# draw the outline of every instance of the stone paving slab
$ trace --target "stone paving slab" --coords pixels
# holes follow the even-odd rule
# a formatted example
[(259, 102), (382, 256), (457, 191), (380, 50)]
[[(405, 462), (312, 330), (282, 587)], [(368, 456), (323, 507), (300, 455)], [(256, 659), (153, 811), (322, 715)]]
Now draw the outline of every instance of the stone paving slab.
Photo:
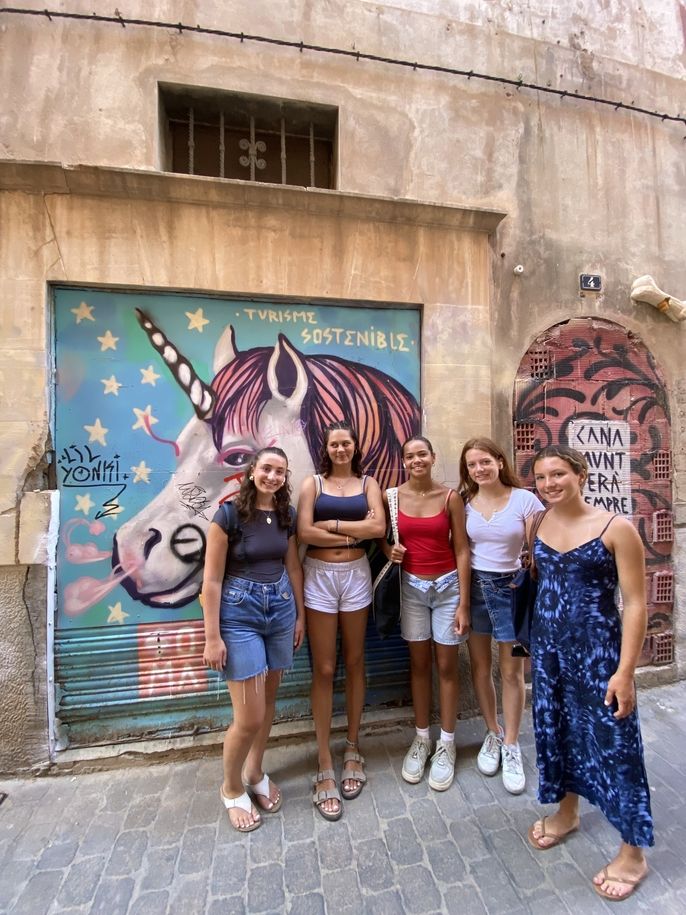
[[(521, 738), (528, 780), (526, 792), (517, 798), (506, 793), (499, 777), (483, 778), (474, 767), (483, 732), (478, 720), (457, 723), (457, 778), (448, 792), (434, 793), (425, 781), (409, 786), (400, 777), (402, 758), (413, 734), (407, 726), (368, 729), (363, 740), (369, 782), (358, 799), (345, 805), (344, 817), (336, 823), (324, 822), (311, 805), (309, 780), (314, 770), (315, 744), (311, 738), (276, 745), (267, 752), (267, 767), (284, 792), (284, 806), (253, 833), (242, 836), (230, 828), (218, 797), (222, 760), (214, 750), (202, 759), (86, 774), (0, 782), (7, 797), (0, 806), (0, 912), (15, 915), (169, 915), (229, 915), (233, 913), (311, 915), (437, 913), (467, 915), (600, 913), (617, 910), (594, 893), (589, 879), (615, 852), (619, 837), (598, 811), (582, 801), (581, 830), (561, 845), (542, 854), (529, 847), (525, 831), (542, 810), (535, 800), (535, 759), (529, 714)], [(683, 785), (686, 754), (686, 683), (642, 691), (640, 709), (656, 827), (656, 847), (649, 852), (650, 875), (633, 898), (622, 903), (622, 915), (645, 912), (674, 915), (686, 912), (686, 808)], [(337, 768), (341, 767), (343, 740), (337, 740)]]

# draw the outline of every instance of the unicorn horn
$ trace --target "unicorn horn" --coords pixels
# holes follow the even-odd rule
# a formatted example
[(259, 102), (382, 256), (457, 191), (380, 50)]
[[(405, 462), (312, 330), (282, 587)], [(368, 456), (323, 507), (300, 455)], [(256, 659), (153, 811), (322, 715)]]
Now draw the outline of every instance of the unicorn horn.
[(135, 308), (136, 318), (148, 337), (152, 345), (164, 360), (178, 384), (187, 394), (198, 417), (203, 420), (208, 420), (212, 417), (216, 396), (211, 387), (201, 380), (190, 363), (142, 310)]

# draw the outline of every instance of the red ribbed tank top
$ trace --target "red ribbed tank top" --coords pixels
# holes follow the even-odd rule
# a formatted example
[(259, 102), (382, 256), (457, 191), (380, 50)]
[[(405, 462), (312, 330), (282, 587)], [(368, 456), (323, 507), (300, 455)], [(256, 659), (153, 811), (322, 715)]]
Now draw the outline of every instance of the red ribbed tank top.
[(403, 569), (411, 574), (440, 576), (456, 569), (456, 561), (450, 538), (451, 530), (449, 513), (445, 510), (436, 515), (422, 518), (407, 515), (398, 510), (398, 530), (400, 541), (407, 551), (403, 563)]

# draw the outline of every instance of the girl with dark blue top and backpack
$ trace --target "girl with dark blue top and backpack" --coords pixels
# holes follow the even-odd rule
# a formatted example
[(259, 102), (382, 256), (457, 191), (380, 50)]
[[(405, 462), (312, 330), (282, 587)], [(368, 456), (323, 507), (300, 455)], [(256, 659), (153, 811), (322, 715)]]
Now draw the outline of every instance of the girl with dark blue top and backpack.
[(219, 792), (233, 828), (243, 833), (261, 826), (260, 809), (271, 814), (281, 808), (282, 795), (261, 766), (274, 715), (276, 694), (283, 670), (292, 667), (293, 652), (303, 641), (305, 627), (302, 570), (297, 551), (295, 510), (291, 507), (287, 457), (279, 447), (261, 449), (253, 459), (234, 502), (225, 502), (215, 515), (208, 531), (202, 597), (205, 632), (204, 663), (227, 679), (233, 710), (233, 721), (224, 738), (223, 764), (224, 780)]

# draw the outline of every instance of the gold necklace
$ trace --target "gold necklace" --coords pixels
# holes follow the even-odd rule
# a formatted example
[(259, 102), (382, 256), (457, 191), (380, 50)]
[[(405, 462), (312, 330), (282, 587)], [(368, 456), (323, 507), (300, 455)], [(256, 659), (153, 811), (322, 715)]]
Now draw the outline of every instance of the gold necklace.
[(333, 480), (335, 488), (340, 492), (345, 488), (352, 478), (353, 477), (349, 477), (341, 483), (337, 482), (335, 479)]

